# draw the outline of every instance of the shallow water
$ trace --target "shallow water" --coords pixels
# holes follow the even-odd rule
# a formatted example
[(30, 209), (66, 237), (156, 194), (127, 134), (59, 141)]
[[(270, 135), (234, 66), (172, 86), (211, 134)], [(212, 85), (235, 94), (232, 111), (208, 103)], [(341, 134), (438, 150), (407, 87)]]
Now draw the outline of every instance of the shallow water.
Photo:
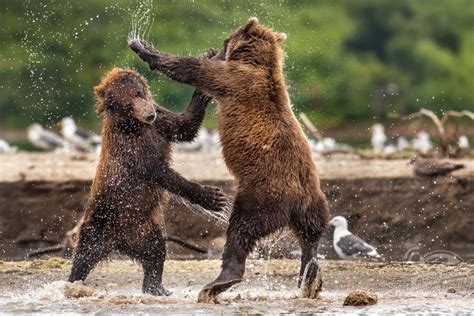
[(4, 313), (56, 313), (67, 314), (88, 313), (115, 314), (140, 313), (144, 314), (153, 313), (219, 313), (223, 312), (232, 313), (310, 314), (314, 312), (363, 314), (370, 313), (421, 313), (425, 314), (446, 313), (473, 313), (474, 299), (462, 297), (447, 297), (443, 294), (414, 292), (394, 296), (388, 292), (380, 295), (378, 304), (365, 307), (343, 307), (341, 303), (344, 296), (342, 292), (325, 292), (317, 303), (295, 298), (297, 291), (277, 292), (269, 292), (263, 293), (257, 290), (241, 293), (241, 299), (234, 302), (227, 294), (223, 298), (223, 304), (213, 305), (195, 304), (194, 300), (197, 295), (197, 291), (176, 290), (171, 297), (163, 298), (156, 298), (139, 292), (121, 291), (99, 291), (90, 297), (78, 298), (65, 298), (61, 290), (63, 285), (60, 281), (47, 284), (43, 288), (34, 289), (18, 295), (4, 296), (0, 297), (0, 310)]
[[(219, 260), (203, 261), (168, 261), (165, 268), (165, 286), (174, 293), (168, 297), (154, 297), (140, 293), (142, 273), (140, 267), (129, 261), (115, 261), (99, 266), (90, 276), (84, 285), (78, 283), (71, 285), (65, 281), (70, 269), (69, 261), (56, 259), (43, 261), (8, 263), (0, 263), (0, 314), (22, 313), (61, 314), (90, 313), (104, 315), (122, 314), (191, 313), (195, 314), (248, 313), (274, 314), (349, 313), (353, 314), (382, 313), (406, 313), (429, 314), (451, 313), (474, 314), (473, 279), (473, 267), (469, 265), (460, 266), (385, 264), (376, 263), (327, 261), (323, 263), (325, 286), (320, 298), (316, 300), (301, 299), (295, 284), (298, 260), (253, 260), (249, 262), (245, 280), (220, 297), (220, 305), (195, 304), (200, 287), (216, 275), (219, 265)], [(372, 306), (360, 307), (342, 307), (345, 296), (354, 289), (362, 289), (378, 295), (378, 303)], [(453, 288), (456, 293), (448, 293), (447, 288)]]

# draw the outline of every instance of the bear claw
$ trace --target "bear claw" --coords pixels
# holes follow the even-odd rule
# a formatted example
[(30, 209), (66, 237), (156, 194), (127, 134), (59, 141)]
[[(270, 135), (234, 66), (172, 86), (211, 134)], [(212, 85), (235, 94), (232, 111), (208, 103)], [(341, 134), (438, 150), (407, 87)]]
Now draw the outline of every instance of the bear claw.
[(223, 292), (232, 286), (242, 281), (242, 279), (236, 279), (225, 282), (219, 283), (211, 283), (207, 285), (199, 292), (198, 299), (198, 303), (205, 303), (209, 304), (212, 303), (216, 304), (218, 303), (217, 299), (217, 295)]
[(209, 186), (204, 186), (205, 191), (207, 191), (207, 197), (205, 200), (203, 207), (210, 210), (217, 212), (220, 212), (225, 210), (228, 205), (228, 199), (225, 193), (220, 188)]
[(173, 293), (172, 292), (167, 290), (163, 287), (161, 286), (157, 286), (159, 287), (154, 287), (145, 289), (142, 291), (146, 294), (148, 294), (156, 296), (169, 296)]
[(129, 47), (144, 61), (150, 64), (150, 67), (153, 68), (153, 62), (158, 58), (159, 52), (151, 45), (146, 42), (141, 40), (133, 39), (128, 42)]
[(319, 295), (322, 288), (322, 274), (321, 269), (318, 263), (316, 258), (312, 258), (307, 264), (303, 275), (301, 283), (302, 297), (305, 298), (316, 299)]

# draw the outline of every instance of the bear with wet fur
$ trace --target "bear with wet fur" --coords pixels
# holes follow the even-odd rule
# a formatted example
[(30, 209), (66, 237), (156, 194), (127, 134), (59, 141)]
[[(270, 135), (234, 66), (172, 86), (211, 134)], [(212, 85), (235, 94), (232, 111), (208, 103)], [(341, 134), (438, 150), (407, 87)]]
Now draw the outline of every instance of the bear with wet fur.
[(190, 201), (212, 211), (222, 211), (226, 204), (226, 196), (220, 189), (202, 185), (188, 181), (170, 167), (172, 142), (191, 142), (196, 135), (205, 114), (205, 109), (211, 98), (196, 90), (188, 107), (183, 113), (177, 114), (169, 111), (155, 103), (145, 79), (135, 71), (116, 68), (109, 72), (95, 90), (98, 101), (98, 112), (103, 113), (102, 126), (102, 148), (84, 218), (84, 222), (81, 226), (69, 281), (84, 280), (97, 263), (106, 258), (112, 250), (128, 256), (140, 263), (144, 269), (143, 292), (155, 295), (165, 295), (170, 293), (162, 287), (163, 265), (166, 253), (165, 242), (161, 231), (160, 212), (167, 204), (169, 192), (179, 195)]
[(202, 60), (190, 57), (176, 57), (159, 51), (141, 41), (130, 41), (129, 46), (153, 69), (158, 70), (173, 80), (195, 86), (216, 99), (217, 105), (220, 138), (227, 167), (235, 177), (237, 184), (237, 191), (227, 233), (227, 239), (223, 255), (222, 269), (218, 277), (202, 289), (197, 299), (201, 302), (214, 302), (217, 295), (243, 279), (246, 259), (258, 240), (288, 226), (298, 238), (302, 251), (299, 285), (304, 297), (316, 298), (321, 288), (322, 280), (316, 255), (319, 241), (328, 224), (329, 213), (327, 200), (320, 188), (320, 183), (308, 141), (292, 110), (283, 72), (285, 34), (273, 32), (253, 18), (232, 33), (224, 43), (224, 48), (211, 60)]

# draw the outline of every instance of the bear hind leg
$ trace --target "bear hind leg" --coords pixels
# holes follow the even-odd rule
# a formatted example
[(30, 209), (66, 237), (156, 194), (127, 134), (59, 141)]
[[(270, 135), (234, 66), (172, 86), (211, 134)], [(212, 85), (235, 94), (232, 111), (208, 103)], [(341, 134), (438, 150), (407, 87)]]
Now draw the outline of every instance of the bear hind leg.
[(109, 242), (101, 231), (104, 230), (99, 229), (88, 223), (84, 223), (81, 228), (79, 235), (79, 240), (74, 254), (71, 272), (68, 280), (69, 282), (84, 281), (92, 269), (105, 257), (110, 253), (110, 248), (108, 245)]
[(266, 213), (261, 209), (256, 213), (252, 211), (242, 210), (236, 202), (235, 207), (230, 219), (227, 234), (227, 239), (222, 258), (221, 272), (215, 280), (205, 286), (200, 292), (198, 298), (198, 302), (203, 303), (212, 303), (217, 301), (217, 295), (225, 291), (234, 285), (242, 281), (245, 270), (245, 265), (247, 257), (255, 246), (258, 240), (276, 231), (286, 225), (275, 221), (270, 212)]
[(295, 216), (291, 222), (291, 228), (298, 239), (300, 244), (302, 253), (301, 258), (301, 263), (298, 282), (298, 287), (301, 288), (303, 297), (308, 298), (317, 298), (322, 287), (322, 273), (317, 258), (317, 252), (320, 239), (326, 227), (326, 209), (320, 209), (309, 211), (302, 216), (301, 215)]
[(162, 278), (166, 253), (166, 248), (165, 241), (160, 231), (159, 237), (152, 238), (150, 241), (151, 247), (145, 250), (149, 255), (142, 262), (144, 271), (144, 275), (142, 288), (142, 292), (150, 294), (157, 296), (168, 296), (172, 294), (171, 292), (165, 289), (162, 283)]
[(198, 298), (198, 302), (205, 303), (217, 302), (217, 295), (225, 291), (234, 285), (242, 281), (245, 270), (245, 265), (246, 259), (251, 250), (256, 243), (256, 239), (252, 238), (246, 238), (247, 243), (244, 244), (238, 241), (241, 236), (232, 230), (227, 233), (227, 239), (222, 258), (221, 272), (215, 280), (207, 284), (200, 292)]
[(166, 256), (166, 247), (164, 238), (159, 227), (157, 227), (154, 231), (147, 236), (140, 247), (134, 246), (127, 246), (126, 249), (122, 249), (121, 251), (140, 262), (144, 271), (144, 275), (143, 279), (142, 288), (142, 293), (158, 296), (167, 296), (172, 294), (162, 286), (162, 278), (165, 258)]

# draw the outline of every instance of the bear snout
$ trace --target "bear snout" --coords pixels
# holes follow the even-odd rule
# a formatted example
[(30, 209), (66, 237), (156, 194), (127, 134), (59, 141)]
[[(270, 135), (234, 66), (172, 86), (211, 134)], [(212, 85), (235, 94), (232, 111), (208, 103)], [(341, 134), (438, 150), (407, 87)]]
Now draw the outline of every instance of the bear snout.
[(156, 120), (157, 115), (154, 103), (148, 100), (139, 98), (135, 98), (133, 102), (133, 110), (135, 118), (140, 121), (144, 123), (151, 124)]
[(155, 121), (156, 117), (156, 112), (151, 112), (153, 113), (149, 113), (145, 118), (145, 121), (150, 124), (151, 124)]

